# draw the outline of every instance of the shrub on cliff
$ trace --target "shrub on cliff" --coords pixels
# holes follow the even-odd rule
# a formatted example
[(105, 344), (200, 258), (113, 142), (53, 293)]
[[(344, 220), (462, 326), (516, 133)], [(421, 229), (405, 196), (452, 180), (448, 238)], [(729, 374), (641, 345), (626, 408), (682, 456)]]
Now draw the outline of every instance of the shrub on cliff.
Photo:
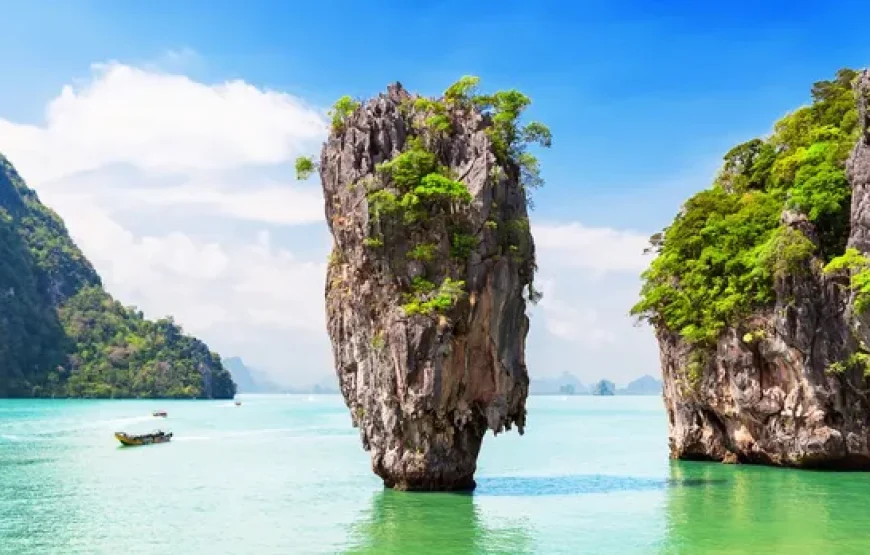
[[(816, 82), (811, 91), (813, 103), (789, 114), (776, 123), (772, 135), (738, 145), (725, 155), (723, 166), (712, 187), (691, 197), (669, 227), (651, 238), (651, 250), (658, 255), (643, 274), (641, 297), (630, 313), (676, 332), (692, 343), (713, 343), (723, 329), (774, 300), (774, 278), (797, 270), (812, 253), (829, 262), (844, 253), (849, 227), (850, 188), (843, 167), (857, 135), (857, 111), (851, 86), (857, 72), (843, 68), (832, 80)], [(799, 231), (781, 226), (780, 215), (786, 208), (804, 213), (814, 226), (820, 241), (819, 250)]]

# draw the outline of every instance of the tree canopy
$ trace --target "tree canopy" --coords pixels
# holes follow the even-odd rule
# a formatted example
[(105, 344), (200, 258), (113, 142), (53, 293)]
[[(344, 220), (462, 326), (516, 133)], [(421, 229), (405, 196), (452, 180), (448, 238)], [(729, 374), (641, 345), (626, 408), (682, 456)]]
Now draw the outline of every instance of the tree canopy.
[[(812, 255), (829, 262), (844, 254), (848, 236), (851, 190), (845, 176), (845, 161), (856, 140), (858, 116), (852, 85), (858, 72), (842, 68), (832, 80), (816, 82), (811, 89), (812, 102), (778, 120), (770, 137), (753, 139), (732, 148), (725, 156), (723, 166), (712, 187), (690, 197), (671, 225), (651, 239), (651, 251), (658, 255), (642, 275), (643, 283), (640, 300), (632, 309), (632, 314), (674, 331), (692, 343), (713, 343), (723, 329), (774, 300), (774, 278), (799, 270), (802, 262)], [(781, 224), (781, 214), (788, 209), (805, 214), (820, 237), (818, 247), (797, 230)]]

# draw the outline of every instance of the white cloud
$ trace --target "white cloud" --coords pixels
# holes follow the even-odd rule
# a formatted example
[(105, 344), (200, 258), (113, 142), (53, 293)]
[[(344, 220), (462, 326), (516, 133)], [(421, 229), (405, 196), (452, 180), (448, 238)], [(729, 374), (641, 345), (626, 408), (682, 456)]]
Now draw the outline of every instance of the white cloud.
[(658, 370), (658, 357), (652, 333), (647, 329), (637, 329), (628, 314), (631, 306), (636, 302), (640, 284), (639, 275), (652, 259), (642, 254), (648, 242), (648, 235), (626, 230), (589, 227), (577, 222), (549, 222), (532, 226), (540, 270), (537, 280), (544, 297), (533, 311), (533, 321), (527, 350), (532, 377), (557, 376), (564, 372), (572, 372), (587, 384), (605, 378), (624, 383), (644, 373), (656, 374)]
[(542, 280), (541, 287), (543, 298), (538, 305), (543, 310), (547, 331), (556, 337), (565, 340), (578, 342), (594, 349), (616, 342), (616, 337), (612, 330), (606, 328), (597, 310), (584, 306), (578, 306), (566, 298), (556, 296), (556, 283), (555, 279)]
[(587, 227), (577, 222), (563, 224), (555, 223), (534, 224), (533, 230), (536, 246), (551, 253), (553, 263), (562, 266), (591, 270), (602, 273), (619, 272), (640, 272), (646, 267), (649, 261), (642, 253), (647, 244), (649, 236), (628, 230), (618, 230), (605, 227), (601, 228)]
[[(94, 66), (89, 79), (65, 87), (47, 106), (43, 124), (19, 124), (0, 117), (0, 147), (42, 199), (62, 215), (71, 234), (98, 270), (107, 288), (123, 303), (137, 305), (152, 319), (170, 314), (190, 332), (200, 336), (225, 356), (238, 354), (296, 381), (301, 377), (328, 371), (323, 302), (326, 245), (322, 202), (318, 188), (292, 182), (292, 160), (299, 154), (315, 152), (327, 129), (322, 113), (294, 97), (236, 81), (211, 85), (161, 71), (112, 63)], [(285, 226), (320, 224), (297, 231), (302, 240), (301, 255), (273, 242), (272, 237)], [(163, 67), (198, 61), (195, 53), (184, 51), (168, 54), (156, 65)], [(317, 361), (319, 368), (300, 367), (308, 361)]]
[(222, 190), (211, 185), (189, 183), (180, 187), (157, 192), (152, 189), (141, 189), (130, 191), (129, 197), (139, 202), (157, 206), (178, 205), (186, 205), (197, 206), (216, 211), (224, 215), (247, 220), (283, 225), (298, 225), (319, 222), (324, 219), (324, 209), (320, 191), (310, 188), (299, 188), (273, 183), (251, 191), (241, 191)]
[(7, 156), (32, 180), (43, 183), (82, 171), (95, 170), (111, 164), (127, 163), (147, 171), (172, 173), (194, 170), (224, 170), (251, 164), (275, 164), (285, 162), (301, 151), (308, 151), (324, 137), (326, 125), (321, 113), (305, 105), (301, 100), (283, 93), (261, 90), (242, 81), (232, 81), (215, 85), (197, 83), (185, 76), (143, 70), (114, 62), (93, 66), (91, 78), (81, 86), (66, 85), (46, 109), (44, 126), (37, 126), (0, 122), (0, 133)]

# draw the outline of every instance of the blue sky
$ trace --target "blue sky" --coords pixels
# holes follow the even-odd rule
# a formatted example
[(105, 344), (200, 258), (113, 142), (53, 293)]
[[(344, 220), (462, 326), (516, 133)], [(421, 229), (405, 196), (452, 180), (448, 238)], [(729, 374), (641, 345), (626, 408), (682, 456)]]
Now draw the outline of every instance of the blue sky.
[[(809, 84), (844, 65), (862, 66), (870, 57), (863, 26), (870, 8), (863, 2), (691, 2), (687, 1), (557, 2), (255, 2), (205, 1), (3, 3), (4, 30), (0, 37), (0, 59), (11, 82), (0, 91), (0, 105), (7, 115), (28, 120), (39, 118), (43, 102), (73, 76), (82, 75), (90, 62), (114, 59), (126, 62), (152, 60), (166, 50), (194, 49), (205, 61), (193, 73), (209, 82), (237, 77), (260, 86), (287, 91), (324, 106), (343, 94), (368, 96), (396, 78), (423, 92), (436, 93), (460, 74), (477, 74), (492, 88), (518, 87), (536, 101), (529, 115), (551, 124), (557, 145), (543, 160), (549, 187), (539, 195), (540, 215), (586, 218), (591, 224), (632, 226), (646, 230), (667, 223), (668, 208), (701, 183), (672, 184), (672, 179), (702, 179), (730, 144), (764, 131), (776, 117), (805, 100)], [(623, 206), (627, 196), (640, 195), (656, 210), (602, 211), (588, 200)]]
[[(863, 67), (870, 61), (870, 43), (864, 37), (870, 6), (865, 2), (706, 2), (635, 0), (607, 2), (283, 2), (190, 1), (180, 2), (0, 2), (4, 23), (0, 38), (0, 63), (4, 69), (4, 86), (0, 88), (0, 118), (16, 124), (43, 125), (46, 106), (66, 84), (95, 82), (90, 65), (113, 60), (129, 66), (185, 75), (195, 82), (211, 85), (237, 79), (259, 88), (285, 92), (320, 110), (345, 93), (367, 98), (395, 79), (422, 93), (436, 94), (463, 73), (481, 76), (485, 89), (516, 87), (534, 100), (529, 116), (549, 124), (554, 134), (554, 148), (540, 155), (547, 186), (536, 195), (535, 222), (614, 229), (646, 235), (666, 225), (687, 195), (708, 185), (723, 154), (731, 145), (768, 131), (775, 119), (806, 101), (811, 82), (831, 76), (841, 66)], [(251, 238), (264, 228), (276, 243), (303, 260), (314, 260), (320, 253), (305, 250), (313, 231), (251, 219), (233, 222), (233, 229)], [(213, 241), (227, 225), (224, 220), (202, 218), (194, 230), (167, 227), (149, 232), (149, 216), (128, 213), (122, 224), (135, 237), (179, 232)], [(556, 340), (534, 331), (529, 348), (555, 353), (540, 360), (555, 373), (559, 358), (593, 357), (598, 372), (608, 357), (606, 348), (593, 356), (574, 342)], [(635, 358), (619, 364), (632, 368), (616, 371), (617, 379), (658, 369), (651, 342), (645, 339)], [(624, 316), (625, 301), (595, 309)], [(167, 219), (188, 220), (186, 211), (167, 209)], [(314, 224), (319, 248), (329, 243), (323, 228)], [(562, 296), (562, 302), (582, 310), (584, 300)], [(573, 277), (558, 289), (570, 291)], [(622, 327), (612, 329), (622, 344)], [(593, 289), (611, 284), (589, 281)], [(563, 272), (552, 270), (556, 281)]]

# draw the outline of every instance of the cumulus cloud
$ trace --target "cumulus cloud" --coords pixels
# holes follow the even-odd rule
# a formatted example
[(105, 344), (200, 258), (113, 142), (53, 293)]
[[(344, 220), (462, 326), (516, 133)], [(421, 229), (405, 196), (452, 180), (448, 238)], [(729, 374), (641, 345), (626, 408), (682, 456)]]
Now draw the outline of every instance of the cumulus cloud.
[(126, 163), (148, 171), (171, 173), (194, 170), (226, 170), (249, 164), (276, 164), (285, 162), (301, 151), (307, 151), (323, 138), (326, 127), (322, 114), (291, 95), (256, 88), (242, 81), (231, 81), (215, 85), (197, 83), (185, 76), (144, 70), (117, 63), (93, 65), (91, 77), (81, 85), (66, 85), (46, 108), (44, 125), (19, 125), (6, 121), (0, 122), (0, 135), (8, 155), (30, 179), (43, 183), (82, 171), (94, 170), (113, 164)]
[(642, 253), (647, 244), (649, 235), (627, 230), (620, 230), (603, 227), (587, 227), (578, 222), (564, 223), (545, 223), (534, 225), (535, 246), (552, 254), (552, 263), (562, 266), (572, 267), (595, 271), (600, 273), (621, 272), (640, 272), (646, 267), (649, 261)]

